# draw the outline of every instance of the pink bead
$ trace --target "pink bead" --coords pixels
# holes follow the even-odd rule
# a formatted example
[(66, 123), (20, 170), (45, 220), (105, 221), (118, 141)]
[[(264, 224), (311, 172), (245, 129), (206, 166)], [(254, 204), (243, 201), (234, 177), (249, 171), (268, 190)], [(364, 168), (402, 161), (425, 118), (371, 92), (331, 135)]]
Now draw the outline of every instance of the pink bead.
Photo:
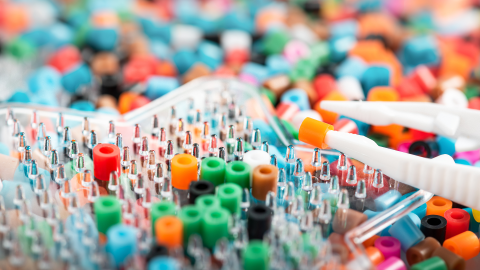
[(456, 160), (457, 159), (465, 159), (471, 162), (471, 164), (473, 164), (480, 159), (480, 150), (472, 150), (474, 151), (458, 152), (455, 155)]
[(384, 255), (385, 259), (392, 257), (395, 257), (400, 258), (401, 252), (401, 246), (400, 241), (393, 237), (380, 237), (374, 242), (374, 246), (379, 249), (382, 254)]
[(240, 80), (254, 86), (259, 86), (259, 84), (258, 82), (254, 76), (246, 73), (243, 73), (238, 76)]
[(404, 152), (407, 153), (409, 152), (409, 148), (411, 144), (411, 142), (403, 142), (405, 143), (401, 143), (398, 147), (398, 151)]
[(377, 266), (376, 270), (407, 270), (407, 269), (404, 262), (400, 259), (396, 257), (390, 257), (390, 258), (386, 260)]
[(277, 107), (276, 112), (277, 116), (281, 119), (289, 121), (290, 120), (300, 111), (299, 107), (295, 103), (285, 102), (281, 102)]
[(298, 40), (293, 40), (289, 42), (288, 42), (284, 48), (283, 54), (289, 63), (294, 64), (300, 59), (308, 57), (310, 54), (310, 50), (308, 46), (304, 43)]

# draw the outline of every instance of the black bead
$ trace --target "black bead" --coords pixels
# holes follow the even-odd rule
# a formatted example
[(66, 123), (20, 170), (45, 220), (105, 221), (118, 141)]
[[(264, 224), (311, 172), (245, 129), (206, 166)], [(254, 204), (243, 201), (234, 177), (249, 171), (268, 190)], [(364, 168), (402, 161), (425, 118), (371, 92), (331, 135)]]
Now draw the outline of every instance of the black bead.
[(168, 256), (168, 248), (162, 245), (154, 244), (146, 256), (146, 260), (147, 264), (148, 262), (156, 257), (164, 256)]
[(408, 152), (409, 150), (409, 154), (411, 154), (428, 158), (432, 158), (433, 157), (432, 153), (432, 149), (431, 149), (429, 144), (424, 141), (414, 141), (410, 146)]
[(214, 184), (208, 181), (202, 180), (198, 181), (194, 181), (190, 183), (189, 192), (189, 197), (188, 199), (190, 204), (194, 204), (197, 198), (203, 195), (211, 194), (215, 194), (215, 188)]
[(423, 217), (421, 220), (421, 226), (420, 228), (425, 237), (432, 237), (436, 239), (441, 245), (445, 241), (445, 237), (447, 221), (444, 217), (436, 215), (430, 215)]
[(249, 207), (247, 215), (248, 215), (248, 223), (247, 228), (249, 240), (257, 239), (258, 240), (262, 240), (265, 233), (270, 230), (272, 217), (272, 210), (268, 207), (264, 205), (254, 205)]

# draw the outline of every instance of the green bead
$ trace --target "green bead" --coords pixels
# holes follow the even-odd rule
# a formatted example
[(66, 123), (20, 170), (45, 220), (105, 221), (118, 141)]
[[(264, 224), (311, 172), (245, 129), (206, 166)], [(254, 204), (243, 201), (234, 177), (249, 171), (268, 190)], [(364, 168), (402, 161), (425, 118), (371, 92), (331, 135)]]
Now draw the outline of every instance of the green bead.
[[(53, 236), (51, 226), (45, 221), (41, 220), (39, 221), (35, 221), (31, 223), (31, 230), (35, 230), (40, 232), (43, 242), (44, 240), (45, 247), (49, 248), (53, 246)], [(18, 235), (21, 246), (23, 252), (29, 255), (32, 254), (31, 250), (31, 246), (33, 241), (32, 237), (26, 234), (26, 225), (21, 225), (23, 226), (18, 227)]]
[(91, 27), (89, 23), (86, 23), (79, 27), (79, 28), (76, 32), (74, 37), (73, 44), (78, 47), (80, 47), (84, 45), (85, 44), (87, 35)]
[(419, 263), (418, 263), (414, 265), (409, 269), (413, 270), (447, 270), (447, 267), (444, 261), (439, 257), (436, 256)]
[(225, 169), (226, 165), (224, 160), (220, 158), (216, 157), (209, 157), (202, 160), (201, 165), (200, 179), (208, 181), (212, 183), (216, 186), (218, 186), (224, 183), (225, 181)]
[(233, 161), (229, 163), (228, 163), (226, 167), (226, 173), (225, 182), (228, 183), (234, 183), (238, 185), (243, 189), (244, 188), (250, 189), (250, 172), (251, 170), (250, 165), (242, 161)]
[(106, 234), (109, 228), (113, 226), (122, 222), (122, 209), (120, 201), (116, 197), (112, 196), (103, 196), (99, 198), (94, 202), (94, 208), (97, 226), (98, 231), (101, 233)]
[(243, 254), (243, 269), (261, 270), (265, 270), (269, 269), (269, 247), (264, 243), (258, 240), (253, 240), (255, 241), (250, 241)]
[(182, 208), (177, 216), (182, 220), (183, 226), (183, 235), (184, 247), (187, 247), (188, 242), (191, 236), (195, 234), (200, 235), (201, 233), (201, 228), (202, 212), (198, 206), (193, 205), (189, 205)]
[(19, 38), (17, 38), (7, 44), (6, 49), (7, 52), (16, 58), (22, 60), (26, 60), (31, 59), (36, 55), (37, 51), (33, 44), (23, 39)]
[(371, 139), (380, 146), (383, 147), (388, 147), (388, 137), (384, 135), (376, 133), (372, 133), (367, 136), (367, 137)]
[(205, 211), (202, 218), (202, 238), (204, 246), (209, 248), (213, 248), (219, 239), (228, 237), (229, 233), (230, 213), (224, 208), (220, 207), (218, 208), (212, 208)]
[(152, 232), (154, 236), (155, 234), (155, 222), (156, 220), (165, 216), (175, 216), (176, 211), (176, 207), (174, 203), (170, 201), (162, 201), (160, 202), (156, 202), (151, 205), (150, 209)]
[(275, 32), (268, 34), (263, 40), (263, 50), (265, 54), (269, 55), (282, 53), (285, 46), (288, 42), (290, 39), (289, 34), (283, 31), (275, 31)]
[(277, 102), (277, 98), (275, 94), (270, 90), (265, 88), (262, 88), (261, 90), (261, 94), (265, 95), (269, 100), (272, 105), (275, 105)]
[(248, 151), (253, 150), (253, 148), (249, 142), (244, 141), (244, 151)]
[(218, 199), (215, 195), (207, 194), (209, 195), (203, 195), (199, 197), (195, 200), (195, 205), (199, 207), (200, 210), (204, 211), (211, 208), (220, 208), (221, 204), (220, 203), (219, 197)]
[(309, 58), (316, 67), (326, 64), (329, 60), (329, 56), (330, 52), (328, 44), (325, 42), (319, 42), (315, 44), (309, 49), (311, 49)]
[(217, 190), (217, 197), (219, 198), (221, 206), (230, 211), (231, 214), (239, 213), (240, 211), (240, 206), (242, 198), (242, 190), (240, 186), (236, 184), (232, 183), (228, 183), (226, 184), (220, 185)]
[(469, 100), (474, 97), (477, 97), (479, 94), (479, 90), (478, 86), (469, 84), (471, 85), (467, 85), (465, 91), (465, 95), (467, 98)]
[(298, 131), (289, 121), (282, 119), (282, 123), (286, 129), (294, 138), (298, 140)]

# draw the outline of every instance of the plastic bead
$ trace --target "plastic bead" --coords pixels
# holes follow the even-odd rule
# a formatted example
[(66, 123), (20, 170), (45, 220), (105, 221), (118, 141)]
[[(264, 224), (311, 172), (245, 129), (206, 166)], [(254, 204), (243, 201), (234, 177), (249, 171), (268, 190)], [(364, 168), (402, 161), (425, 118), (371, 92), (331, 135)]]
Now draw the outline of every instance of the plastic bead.
[(471, 208), (465, 208), (462, 210), (465, 210), (470, 216), (469, 230), (475, 232), (475, 233), (479, 231), (479, 227), (480, 225), (475, 219), (473, 215), (473, 212)]
[(179, 189), (184, 190), (188, 190), (189, 186), (192, 181), (197, 181), (197, 162), (196, 158), (191, 155), (187, 154), (180, 154), (173, 157), (172, 162), (172, 170), (171, 174), (172, 186)]
[(435, 196), (427, 202), (427, 215), (438, 215), (443, 217), (445, 212), (450, 209), (452, 208), (452, 203), (451, 201), (444, 198), (437, 196)]
[(372, 246), (371, 246), (367, 248), (366, 248), (365, 252), (372, 263), (376, 266), (377, 266), (385, 260), (383, 255), (380, 251), (380, 250)]
[(470, 231), (466, 231), (450, 238), (445, 240), (442, 246), (466, 260), (473, 258), (479, 254), (480, 250), (480, 243), (478, 238), (475, 233)]
[(195, 200), (195, 205), (199, 207), (199, 209), (204, 210), (214, 208), (218, 208), (221, 206), (220, 203), (220, 199), (214, 195), (203, 195), (199, 197), (198, 197), (196, 201)]
[(98, 231), (101, 233), (106, 234), (109, 229), (113, 226), (117, 224), (121, 223), (122, 211), (121, 205), (119, 201), (113, 196), (103, 196), (95, 201), (94, 206), (97, 225)]
[(381, 237), (376, 240), (374, 246), (381, 251), (385, 258), (385, 260), (389, 259), (391, 257), (395, 257), (400, 258), (401, 250), (401, 245), (400, 241), (393, 237), (385, 236), (387, 237)]
[(394, 190), (390, 190), (379, 197), (375, 199), (375, 204), (377, 212), (378, 211), (383, 211), (389, 208), (395, 204), (400, 200), (401, 196), (401, 195), (398, 191)]
[(240, 206), (242, 199), (242, 190), (238, 185), (231, 183), (227, 183), (219, 186), (218, 185), (217, 193), (217, 197), (219, 198), (221, 206), (230, 211), (231, 214), (236, 214), (240, 212)]
[(447, 270), (447, 267), (445, 263), (441, 258), (437, 257), (434, 257), (414, 265), (409, 269), (414, 270)]
[(402, 260), (396, 257), (390, 257), (383, 262), (377, 266), (377, 270), (406, 270), (407, 268)]
[(421, 220), (421, 226), (420, 228), (425, 237), (431, 237), (435, 238), (442, 245), (445, 240), (445, 238), (447, 222), (445, 218), (441, 216), (435, 215), (430, 215), (423, 217)]
[(294, 103), (299, 107), (301, 111), (308, 110), (310, 109), (310, 105), (309, 102), (308, 97), (305, 92), (305, 91), (298, 89), (293, 89), (284, 93), (281, 98), (281, 102), (290, 103)]
[(183, 225), (182, 221), (178, 218), (173, 216), (163, 216), (165, 217), (158, 218), (155, 222), (155, 232), (157, 243), (161, 245), (165, 245), (166, 247), (173, 248), (183, 245)]
[(202, 211), (198, 206), (191, 205), (182, 207), (177, 217), (182, 221), (183, 225), (183, 247), (187, 246), (190, 236), (195, 235), (195, 234), (200, 235), (201, 231), (201, 227)]
[(387, 67), (383, 66), (369, 66), (365, 71), (362, 76), (361, 82), (364, 93), (367, 96), (370, 90), (371, 89), (377, 86), (386, 86), (390, 85), (391, 81), (391, 72)]
[(432, 257), (438, 257), (442, 259), (446, 264), (447, 265), (447, 269), (455, 269), (464, 270), (466, 265), (465, 260), (461, 257), (447, 249), (443, 247), (439, 247), (433, 252)]
[(201, 235), (203, 240), (204, 245), (209, 248), (213, 248), (218, 240), (224, 237), (228, 237), (229, 231), (229, 225), (230, 213), (224, 208), (219, 207), (217, 208), (211, 208), (206, 210), (203, 215), (202, 220), (202, 231)]
[(270, 252), (268, 246), (260, 241), (251, 241), (246, 248), (243, 254), (243, 264), (245, 269), (252, 269), (265, 270), (269, 269)]
[(447, 221), (447, 225), (446, 230), (445, 239), (448, 239), (463, 232), (468, 231), (470, 223), (470, 215), (464, 210), (456, 208), (452, 208), (452, 209), (446, 211), (444, 216)]
[(194, 204), (197, 198), (203, 195), (209, 195), (207, 194), (214, 195), (215, 193), (215, 185), (212, 183), (208, 181), (201, 180), (199, 181), (195, 181), (190, 183), (189, 190), (189, 202), (190, 204)]
[(133, 256), (137, 249), (137, 238), (136, 229), (133, 227), (120, 224), (114, 226), (108, 230), (107, 236), (108, 240), (107, 245), (107, 250), (111, 255), (116, 266), (121, 265)]
[(250, 165), (244, 162), (240, 161), (232, 161), (234, 162), (229, 162), (226, 167), (225, 182), (226, 183), (234, 183), (241, 187), (242, 189), (245, 188), (250, 188), (250, 174), (251, 170)]
[(225, 179), (225, 166), (226, 168), (225, 162), (223, 159), (216, 157), (209, 157), (203, 160), (202, 160), (200, 172), (200, 178), (207, 181), (211, 182), (216, 186), (218, 186), (224, 183)]
[(175, 259), (167, 257), (159, 257), (152, 259), (148, 264), (148, 270), (160, 270), (158, 269), (167, 270), (180, 270), (180, 264)]
[(406, 251), (407, 250), (421, 241), (425, 238), (424, 234), (421, 231), (413, 222), (410, 217), (406, 216), (395, 222), (389, 230), (389, 233), (400, 241), (402, 250)]
[(153, 235), (156, 232), (155, 227), (156, 220), (166, 216), (174, 216), (175, 214), (175, 204), (172, 202), (164, 201), (162, 202), (155, 202), (150, 208), (150, 216)]
[(438, 248), (441, 247), (440, 243), (435, 239), (431, 237), (427, 237), (422, 241), (420, 242), (416, 245), (410, 248), (406, 251), (406, 258), (409, 264), (412, 265), (419, 263), (428, 259), (432, 257), (433, 252)]

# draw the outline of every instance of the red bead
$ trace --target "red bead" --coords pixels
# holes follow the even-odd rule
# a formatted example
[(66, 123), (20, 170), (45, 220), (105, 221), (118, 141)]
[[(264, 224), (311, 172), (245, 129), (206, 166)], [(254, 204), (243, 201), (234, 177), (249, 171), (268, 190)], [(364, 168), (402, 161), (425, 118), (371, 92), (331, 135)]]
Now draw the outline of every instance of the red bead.
[(437, 80), (432, 72), (428, 67), (424, 66), (418, 66), (413, 72), (410, 76), (410, 77), (420, 88), (424, 93), (429, 93), (430, 90), (434, 88), (437, 83)]
[(82, 60), (81, 54), (77, 47), (71, 46), (64, 46), (57, 51), (48, 61), (48, 65), (58, 70), (59, 72), (64, 73), (81, 62)]
[(334, 130), (337, 131), (355, 134), (359, 135), (358, 134), (358, 128), (355, 122), (349, 119), (345, 118), (339, 120), (332, 126), (334, 126)]
[(110, 173), (115, 170), (119, 175), (120, 171), (120, 149), (115, 145), (106, 143), (102, 143), (94, 147), (93, 152), (94, 174), (95, 178), (104, 181), (109, 181)]
[(298, 106), (294, 103), (281, 102), (277, 107), (276, 112), (277, 116), (281, 119), (287, 120), (291, 120), (300, 110)]
[(414, 129), (410, 129), (413, 141), (421, 140), (425, 140), (430, 138), (434, 138), (435, 136), (435, 134), (421, 131), (419, 130)]
[(151, 57), (135, 57), (126, 64), (123, 71), (124, 81), (126, 84), (130, 84), (144, 81), (150, 76), (156, 73), (156, 70), (158, 65), (158, 61)]
[(469, 109), (473, 109), (480, 110), (480, 97), (473, 97), (475, 98), (471, 98), (468, 103), (468, 107)]
[(396, 89), (401, 99), (402, 98), (403, 98), (421, 95), (424, 93), (420, 87), (414, 80), (406, 78), (407, 79), (402, 80), (399, 85), (396, 86)]
[(336, 90), (337, 86), (336, 85), (335, 78), (332, 76), (328, 74), (323, 74), (316, 76), (313, 82), (313, 86), (315, 90), (318, 95), (318, 99), (322, 99), (326, 96), (332, 91)]
[(450, 238), (466, 231), (468, 231), (470, 222), (470, 214), (464, 210), (462, 209), (457, 208), (454, 208), (447, 210), (444, 215), (445, 219), (447, 220), (447, 224), (445, 238), (446, 239)]
[(238, 64), (242, 64), (248, 61), (249, 57), (249, 52), (246, 50), (239, 49), (235, 49), (226, 53), (225, 58), (225, 62), (230, 65), (231, 64), (237, 65)]
[(132, 101), (132, 102), (130, 106), (130, 111), (141, 107), (149, 103), (150, 103), (150, 99), (149, 99), (146, 97), (141, 95), (137, 97)]

